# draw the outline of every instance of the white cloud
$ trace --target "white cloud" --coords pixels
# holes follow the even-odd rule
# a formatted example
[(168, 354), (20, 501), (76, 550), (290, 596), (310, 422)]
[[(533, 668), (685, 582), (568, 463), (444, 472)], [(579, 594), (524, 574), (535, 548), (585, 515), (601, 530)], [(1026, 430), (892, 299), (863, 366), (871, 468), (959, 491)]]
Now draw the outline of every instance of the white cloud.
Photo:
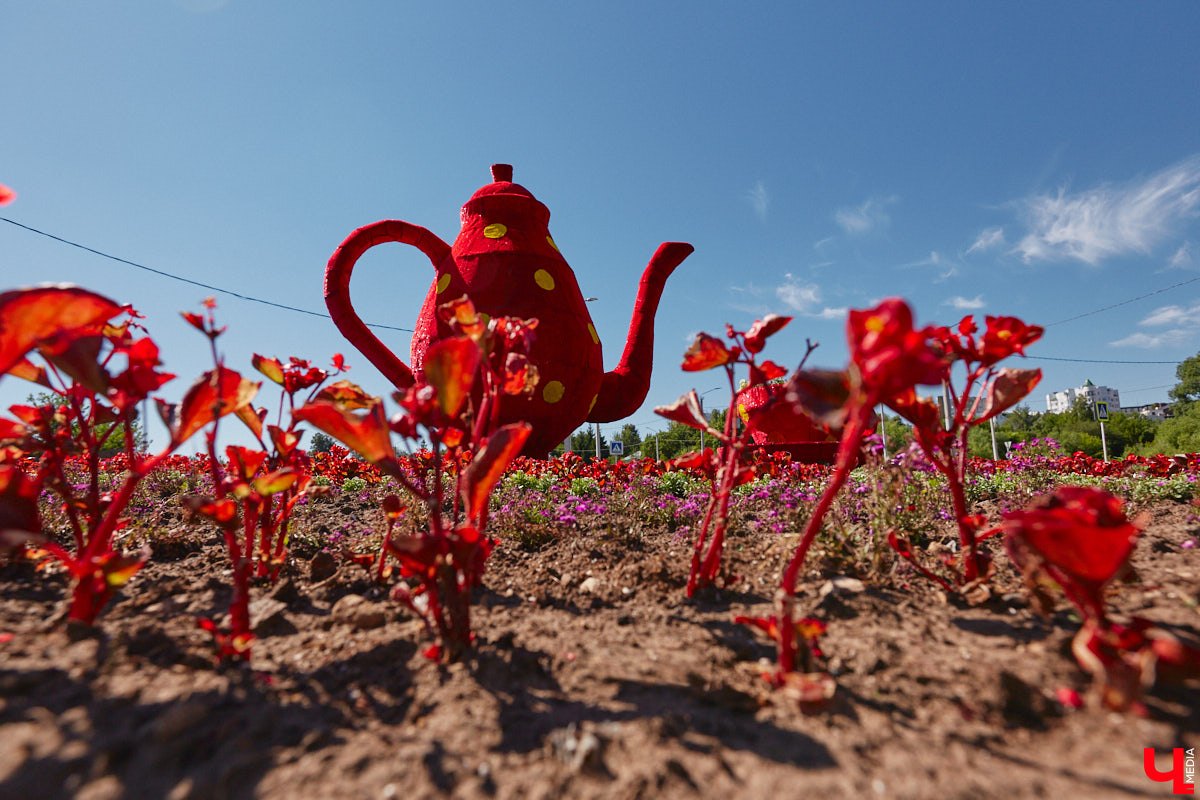
[(1187, 307), (1175, 305), (1162, 306), (1152, 311), (1137, 324), (1142, 327), (1167, 329), (1154, 334), (1137, 332), (1117, 341), (1109, 342), (1113, 346), (1123, 346), (1149, 349), (1186, 344), (1194, 339), (1200, 330), (1200, 300)]
[(1185, 219), (1195, 217), (1200, 209), (1200, 156), (1194, 156), (1144, 179), (1118, 186), (1106, 185), (1090, 190), (1069, 194), (1061, 189), (1057, 194), (1033, 196), (1024, 201), (1029, 231), (1012, 251), (1021, 255), (1025, 262), (1074, 259), (1094, 266), (1110, 256), (1134, 253), (1149, 253)]
[(939, 267), (937, 275), (936, 282), (941, 282), (958, 274), (958, 268), (956, 264), (948, 261), (936, 251), (931, 251), (927, 258), (902, 264), (901, 268), (930, 267)]
[(799, 315), (827, 319), (835, 319), (843, 316), (847, 313), (845, 308), (838, 308), (822, 307), (822, 297), (819, 287), (815, 284), (799, 282), (791, 273), (785, 275), (785, 282), (775, 289), (775, 295), (789, 310)]
[(943, 301), (942, 305), (948, 305), (957, 310), (978, 310), (984, 308), (986, 304), (983, 300), (982, 295), (978, 295), (973, 298), (966, 298), (959, 296), (955, 296)]
[(1155, 335), (1138, 332), (1119, 340), (1110, 342), (1109, 346), (1120, 347), (1133, 347), (1145, 349), (1155, 349), (1167, 346), (1183, 344), (1190, 335), (1188, 331), (1174, 329)]
[(759, 180), (755, 184), (747, 193), (747, 197), (756, 215), (761, 219), (765, 219), (770, 205), (770, 197), (763, 181)]
[(1187, 308), (1175, 305), (1164, 306), (1156, 309), (1139, 322), (1139, 325), (1148, 327), (1172, 325), (1188, 327), (1200, 327), (1200, 301)]
[(1003, 244), (1005, 240), (1003, 227), (995, 227), (982, 230), (976, 240), (966, 252), (967, 256), (975, 252), (982, 252)]
[(1176, 251), (1168, 261), (1168, 267), (1175, 268), (1186, 268), (1192, 266), (1194, 262), (1194, 258), (1191, 251), (1192, 242), (1186, 240)]
[(890, 223), (890, 219), (884, 207), (893, 200), (880, 200), (872, 198), (855, 207), (845, 207), (837, 210), (834, 215), (835, 222), (847, 233), (853, 235), (861, 235), (880, 227), (884, 227)]

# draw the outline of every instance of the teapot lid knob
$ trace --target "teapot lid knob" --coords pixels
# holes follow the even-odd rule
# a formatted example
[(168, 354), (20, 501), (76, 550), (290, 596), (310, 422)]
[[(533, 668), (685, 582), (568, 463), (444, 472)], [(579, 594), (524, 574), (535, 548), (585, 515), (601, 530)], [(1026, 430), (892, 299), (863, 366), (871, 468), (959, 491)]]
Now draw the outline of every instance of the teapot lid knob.
[(512, 165), (506, 164), (495, 164), (491, 166), (491, 172), (494, 182), (511, 182), (513, 177), (513, 169)]

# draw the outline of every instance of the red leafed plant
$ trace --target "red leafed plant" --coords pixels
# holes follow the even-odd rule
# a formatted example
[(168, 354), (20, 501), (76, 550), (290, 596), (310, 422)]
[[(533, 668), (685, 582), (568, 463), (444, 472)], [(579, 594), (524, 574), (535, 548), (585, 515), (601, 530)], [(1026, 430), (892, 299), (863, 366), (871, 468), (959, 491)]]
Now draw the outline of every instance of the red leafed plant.
[(698, 588), (715, 585), (721, 578), (721, 562), (729, 513), (730, 494), (734, 488), (755, 479), (757, 472), (754, 466), (743, 463), (746, 446), (750, 441), (755, 425), (748, 424), (739, 430), (736, 426), (737, 393), (735, 387), (735, 368), (742, 364), (748, 371), (750, 385), (760, 385), (785, 375), (787, 371), (770, 361), (757, 362), (756, 357), (764, 348), (766, 339), (786, 326), (793, 318), (769, 315), (744, 332), (727, 325), (727, 337), (733, 343), (729, 346), (716, 337), (701, 332), (684, 355), (682, 366), (683, 371), (701, 371), (720, 367), (724, 369), (730, 388), (731, 399), (722, 432), (712, 428), (702, 412), (697, 394), (694, 389), (670, 406), (657, 407), (654, 412), (668, 419), (706, 432), (722, 444), (718, 450), (707, 449), (675, 459), (672, 466), (700, 470), (710, 481), (710, 499), (703, 519), (697, 531), (686, 592), (691, 598)]
[(842, 490), (858, 458), (863, 438), (876, 423), (875, 406), (918, 385), (941, 383), (949, 363), (943, 353), (931, 344), (932, 328), (914, 329), (912, 311), (903, 300), (891, 298), (871, 309), (849, 312), (847, 334), (852, 363), (842, 371), (798, 369), (769, 403), (753, 411), (748, 418), (753, 426), (757, 417), (802, 413), (829, 430), (839, 432), (839, 443), (834, 468), (806, 523), (796, 549), (784, 571), (778, 596), (779, 612), (772, 620), (778, 658), (777, 671), (765, 676), (776, 688), (791, 687), (800, 691), (801, 697), (811, 696), (811, 689), (829, 685), (820, 675), (798, 671), (809, 669), (809, 642), (795, 622), (794, 612), (796, 585), (807, 554), (837, 494)]
[[(978, 328), (973, 316), (965, 316), (955, 329), (941, 327), (925, 329), (923, 347), (943, 354), (947, 366), (944, 375), (950, 414), (945, 415), (932, 398), (918, 398), (913, 388), (896, 387), (880, 399), (913, 424), (914, 438), (927, 458), (946, 479), (959, 532), (959, 555), (946, 555), (942, 561), (949, 574), (949, 579), (921, 563), (908, 539), (894, 531), (889, 533), (889, 545), (921, 573), (952, 593), (958, 593), (975, 603), (989, 597), (987, 582), (994, 570), (990, 556), (979, 549), (986, 518), (968, 513), (965, 490), (968, 455), (967, 441), (970, 428), (987, 422), (1021, 401), (1041, 380), (1041, 369), (1023, 370), (996, 367), (997, 363), (1014, 354), (1024, 355), (1024, 348), (1041, 338), (1043, 328), (1026, 324), (1017, 318), (986, 316), (986, 330), (977, 338)], [(966, 376), (960, 391), (953, 390), (950, 381), (956, 364), (961, 364)]]
[[(314, 400), (330, 373), (294, 356), (287, 364), (255, 354), (251, 363), (261, 373), (282, 388), (275, 424), (264, 424), (269, 412), (265, 409), (250, 405), (260, 386), (225, 368), (214, 344), (224, 330), (216, 327), (213, 317), (214, 302), (206, 301), (207, 314), (184, 313), (185, 320), (209, 337), (217, 367), (216, 373), (237, 395), (233, 412), (244, 422), (258, 442), (258, 447), (226, 446), (224, 463), (216, 454), (217, 423), (206, 432), (209, 468), (214, 488), (214, 497), (193, 495), (184, 500), (193, 513), (211, 520), (222, 530), (232, 566), (232, 593), (230, 605), (230, 631), (222, 632), (213, 620), (201, 619), (198, 625), (215, 637), (219, 658), (249, 659), (253, 637), (249, 615), (250, 580), (254, 577), (275, 583), (286, 560), (291, 514), (300, 499), (325, 489), (312, 483), (311, 459), (300, 445), (303, 434), (294, 415), (297, 394), (309, 390), (303, 402)], [(337, 373), (346, 369), (340, 353), (333, 357), (332, 369)], [(326, 391), (358, 390), (344, 381), (330, 386)], [(285, 426), (285, 405), (289, 415)]]
[[(28, 379), (53, 392), (56, 402), (38, 406), (14, 406), (9, 409), (15, 419), (0, 419), (0, 495), (3, 499), (3, 543), (9, 547), (36, 541), (76, 579), (66, 619), (90, 626), (116, 591), (144, 565), (149, 551), (131, 553), (114, 550), (114, 543), (126, 522), (124, 512), (138, 484), (194, 433), (231, 408), (214, 400), (220, 398), (212, 372), (198, 380), (166, 419), (171, 438), (162, 452), (152, 455), (136, 451), (133, 429), (137, 405), (174, 376), (159, 370), (158, 348), (137, 323), (137, 313), (99, 294), (74, 286), (56, 285), (0, 293), (0, 374)], [(71, 530), (71, 547), (43, 536), (36, 501), (43, 489), (58, 495)], [(123, 436), (127, 472), (116, 491), (101, 490), (101, 452), (119, 431)], [(89, 476), (85, 484), (72, 484), (64, 468), (69, 458), (82, 458)], [(35, 352), (43, 363), (39, 366), (28, 359)]]
[[(458, 659), (471, 645), (470, 594), (480, 583), (494, 541), (485, 535), (489, 495), (507, 466), (520, 451), (532, 428), (525, 422), (496, 426), (500, 397), (531, 392), (538, 382), (537, 370), (527, 360), (536, 320), (480, 316), (467, 297), (439, 306), (439, 315), (455, 334), (431, 346), (424, 361), (424, 378), (394, 397), (403, 410), (388, 420), (379, 399), (345, 387), (335, 393), (327, 390), (293, 414), (293, 419), (305, 421), (334, 437), (383, 471), (428, 509), (429, 529), (413, 535), (393, 535), (392, 522), (404, 510), (399, 498), (391, 495), (383, 500), (388, 529), (376, 574), (383, 576), (385, 557), (397, 560), (401, 579), (391, 594), (421, 617), (435, 641), (425, 655), (446, 662)], [(430, 459), (409, 459), (417, 474), (404, 470), (390, 440), (393, 432), (412, 442), (424, 435), (432, 445)], [(447, 498), (441, 475), (446, 462), (463, 466), (455, 472), (454, 496)]]
[(1047, 613), (1054, 605), (1049, 589), (1056, 586), (1081, 613), (1084, 624), (1073, 639), (1072, 650), (1080, 666), (1093, 676), (1093, 695), (1108, 708), (1141, 711), (1140, 695), (1157, 680), (1172, 682), (1200, 678), (1200, 650), (1183, 644), (1174, 635), (1144, 618), (1134, 617), (1126, 624), (1114, 622), (1107, 613), (1104, 595), (1107, 587), (1126, 567), (1145, 523), (1127, 519), (1120, 500), (1102, 490), (1089, 487), (1062, 486), (1053, 493), (1036, 499), (1024, 510), (1008, 512), (998, 530), (1003, 531), (1006, 551), (1023, 576), (1038, 609)]

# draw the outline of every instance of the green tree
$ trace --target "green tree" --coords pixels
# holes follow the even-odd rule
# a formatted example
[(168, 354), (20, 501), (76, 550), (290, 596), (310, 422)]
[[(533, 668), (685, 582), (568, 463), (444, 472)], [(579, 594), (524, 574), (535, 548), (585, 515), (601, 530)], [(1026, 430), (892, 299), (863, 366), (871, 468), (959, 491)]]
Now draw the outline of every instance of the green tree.
[[(700, 431), (678, 422), (672, 422), (665, 431), (658, 434), (659, 457), (663, 460), (674, 458), (686, 452), (698, 450), (700, 441)], [(653, 445), (647, 440), (649, 447)]]
[(322, 432), (316, 432), (312, 437), (308, 451), (310, 454), (323, 453), (328, 453), (336, 441), (330, 436)]
[(901, 417), (894, 415), (889, 415), (885, 413), (884, 418), (883, 431), (886, 437), (888, 454), (894, 454), (908, 447), (913, 437), (912, 426), (905, 422)]
[[(101, 450), (101, 455), (107, 457), (125, 451), (125, 430), (120, 424), (115, 424), (107, 430), (107, 434)], [(60, 394), (49, 392), (39, 392), (27, 396), (26, 403), (32, 406), (52, 405), (57, 406), (65, 404), (65, 400)], [(149, 444), (148, 437), (139, 414), (135, 414), (131, 427), (135, 450), (142, 451), (147, 449)], [(76, 424), (72, 424), (72, 434), (78, 436), (80, 427)], [(90, 412), (85, 403), (84, 410), (85, 416)], [(96, 431), (99, 436), (103, 428), (98, 427)]]
[[(596, 440), (593, 426), (589, 424), (582, 428), (571, 436), (571, 450), (584, 458), (596, 456)], [(609, 445), (605, 436), (601, 432), (600, 439), (601, 457), (607, 457), (609, 453)]]
[(614, 440), (624, 443), (624, 453), (626, 457), (638, 453), (642, 446), (642, 439), (635, 425), (631, 424), (625, 424)]
[(1200, 400), (1200, 354), (1186, 359), (1177, 366), (1176, 373), (1179, 383), (1168, 392), (1169, 396), (1178, 403), (1188, 407)]
[(1005, 418), (999, 427), (1004, 428), (1016, 433), (1028, 433), (1032, 431), (1040, 415), (1036, 414), (1026, 404), (1019, 404), (1005, 414)]
[(1165, 420), (1159, 424), (1153, 442), (1142, 451), (1145, 455), (1161, 453), (1168, 454), (1200, 452), (1200, 408), (1194, 405), (1187, 412)]

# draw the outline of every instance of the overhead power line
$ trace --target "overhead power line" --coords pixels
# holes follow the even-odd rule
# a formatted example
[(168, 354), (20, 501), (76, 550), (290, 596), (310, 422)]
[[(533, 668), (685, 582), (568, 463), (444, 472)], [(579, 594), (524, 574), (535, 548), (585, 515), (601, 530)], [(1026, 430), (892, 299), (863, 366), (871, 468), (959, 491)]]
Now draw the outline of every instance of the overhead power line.
[[(281, 309), (323, 318), (330, 319), (328, 314), (283, 304), (243, 294), (194, 280), (116, 256), (21, 223), (0, 215), (1, 220), (23, 229), (50, 239), (138, 269), (205, 289), (251, 302), (259, 303)], [(373, 323), (366, 323), (368, 327), (412, 333), (412, 329)]]
[(1040, 360), (1045, 360), (1065, 362), (1088, 363), (1125, 364), (1154, 364), (1177, 365), (1181, 362), (1179, 360), (1163, 361), (1144, 361), (1122, 360), (1077, 359), (1030, 355), (1028, 358), (1033, 361)]
[[(1050, 327), (1073, 321), (1116, 308), (1159, 294), (1199, 281), (1200, 277), (1196, 277), (1160, 289), (1110, 305), (1047, 324), (1042, 327)], [(1164, 362), (1116, 362), (1120, 363), (1166, 363)]]
[[(138, 269), (229, 296), (303, 314), (329, 319), (328, 314), (278, 303), (204, 283), (119, 257), (13, 220), (0, 215), (0, 220), (44, 237)], [(1199, 281), (1199, 276), (1100, 308), (1050, 323), (1042, 327), (1053, 327), (1107, 311)], [(1082, 363), (1146, 364), (1177, 364), (1177, 361), (1130, 361), (1058, 358), (1042, 356), (1042, 360)], [(366, 323), (368, 327), (410, 333), (414, 333), (412, 329), (376, 323)]]

